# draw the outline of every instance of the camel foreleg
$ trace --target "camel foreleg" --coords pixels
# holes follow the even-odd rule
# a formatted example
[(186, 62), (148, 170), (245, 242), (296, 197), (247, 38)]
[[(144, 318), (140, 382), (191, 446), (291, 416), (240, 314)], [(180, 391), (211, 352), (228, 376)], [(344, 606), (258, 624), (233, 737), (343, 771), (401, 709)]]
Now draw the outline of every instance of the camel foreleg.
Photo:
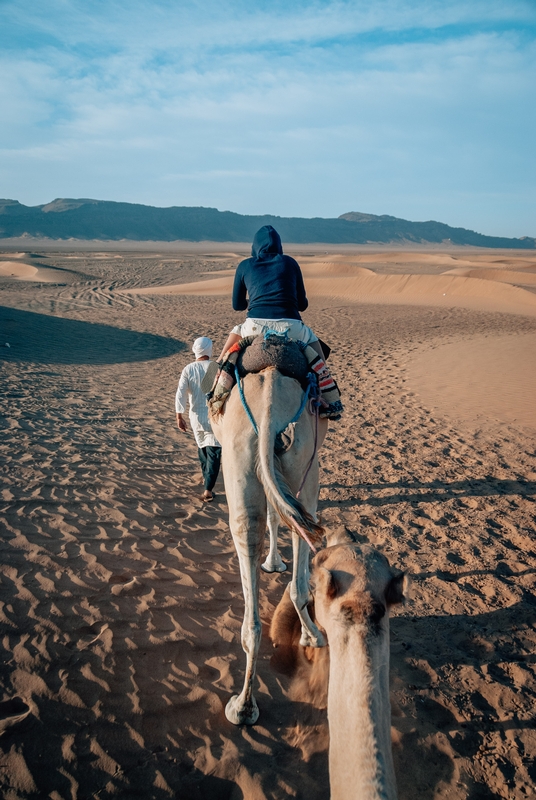
[(269, 552), (267, 558), (261, 566), (262, 570), (267, 573), (271, 573), (276, 572), (281, 573), (287, 571), (287, 566), (281, 557), (278, 548), (279, 515), (270, 504), (268, 504), (267, 515), (267, 524), (269, 535)]

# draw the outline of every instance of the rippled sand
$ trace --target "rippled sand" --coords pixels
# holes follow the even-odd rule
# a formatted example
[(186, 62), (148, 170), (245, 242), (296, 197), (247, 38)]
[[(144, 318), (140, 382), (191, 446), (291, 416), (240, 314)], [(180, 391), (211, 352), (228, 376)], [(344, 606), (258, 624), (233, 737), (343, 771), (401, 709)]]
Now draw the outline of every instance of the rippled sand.
[[(229, 286), (239, 256), (226, 252), (107, 252), (103, 243), (100, 252), (4, 253), (0, 258), (0, 346), (2, 382), (0, 623), (2, 627), (0, 727), (0, 788), (6, 800), (21, 798), (302, 798), (322, 800), (328, 796), (326, 711), (288, 699), (288, 678), (276, 671), (266, 630), (289, 577), (261, 575), (261, 609), (265, 630), (259, 663), (260, 724), (244, 730), (229, 725), (222, 712), (228, 697), (242, 682), (244, 661), (239, 639), (243, 605), (237, 561), (228, 530), (224, 486), (219, 482), (215, 504), (202, 504), (195, 443), (175, 429), (173, 398), (193, 338), (209, 334), (219, 348), (228, 330), (242, 317), (230, 311)], [(347, 411), (342, 423), (333, 424), (322, 452), (320, 508), (326, 526), (345, 525), (413, 575), (412, 600), (392, 621), (392, 699), (396, 765), (401, 799), (526, 798), (533, 792), (536, 734), (534, 730), (536, 617), (535, 576), (536, 419), (533, 407), (536, 257), (503, 251), (320, 253), (305, 247), (300, 257), (312, 303), (304, 319), (333, 347), (332, 368), (343, 390)], [(290, 561), (289, 534), (282, 531), (282, 554)]]

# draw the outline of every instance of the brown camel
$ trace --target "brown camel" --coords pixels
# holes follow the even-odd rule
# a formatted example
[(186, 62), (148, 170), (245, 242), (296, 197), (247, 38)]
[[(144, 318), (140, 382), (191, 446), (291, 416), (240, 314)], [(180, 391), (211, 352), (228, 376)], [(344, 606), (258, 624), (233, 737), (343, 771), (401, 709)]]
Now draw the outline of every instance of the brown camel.
[(272, 641), (279, 650), (276, 661), (288, 672), (293, 671), (299, 684), (299, 695), (304, 698), (304, 683), (309, 687), (311, 701), (320, 706), (325, 704), (327, 679), (327, 701), (329, 732), (329, 764), (331, 800), (396, 800), (397, 794), (391, 747), (391, 718), (389, 694), (389, 607), (404, 601), (406, 578), (404, 573), (390, 567), (386, 558), (368, 545), (359, 545), (348, 531), (343, 529), (328, 537), (329, 546), (314, 558), (312, 578), (314, 607), (310, 606), (311, 613), (327, 636), (329, 648), (329, 670), (326, 669), (326, 652), (296, 647), (295, 618), (286, 591), (274, 615), (271, 631)]

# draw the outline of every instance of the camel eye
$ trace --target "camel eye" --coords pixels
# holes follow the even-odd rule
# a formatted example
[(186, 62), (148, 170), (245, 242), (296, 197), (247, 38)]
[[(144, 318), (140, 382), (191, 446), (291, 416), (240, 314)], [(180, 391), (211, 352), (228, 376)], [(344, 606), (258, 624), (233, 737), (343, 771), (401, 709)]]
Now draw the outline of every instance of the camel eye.
[(371, 623), (374, 628), (378, 628), (381, 621), (384, 617), (386, 613), (386, 608), (384, 604), (380, 602), (373, 601), (372, 605), (372, 609), (370, 614), (369, 619)]
[(354, 624), (356, 620), (356, 609), (354, 605), (348, 604), (344, 604), (340, 606), (340, 614), (344, 622), (350, 625)]

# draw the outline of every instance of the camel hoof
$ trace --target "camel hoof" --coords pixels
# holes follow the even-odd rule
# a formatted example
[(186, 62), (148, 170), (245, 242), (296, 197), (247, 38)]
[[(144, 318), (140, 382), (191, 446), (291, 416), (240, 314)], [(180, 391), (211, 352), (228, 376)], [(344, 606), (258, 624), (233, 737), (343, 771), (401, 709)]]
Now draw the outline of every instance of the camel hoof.
[(328, 644), (326, 640), (322, 633), (318, 630), (314, 633), (310, 631), (306, 630), (302, 630), (300, 641), (300, 646), (307, 647), (314, 647), (319, 648), (324, 647)]
[(243, 706), (238, 695), (234, 695), (228, 702), (225, 709), (225, 716), (230, 722), (236, 725), (240, 725), (245, 724), (250, 725), (254, 725), (257, 721), (259, 717), (259, 710), (256, 702), (254, 698), (251, 699), (251, 702)]
[(282, 573), (287, 571), (287, 566), (281, 559), (278, 563), (272, 564), (267, 560), (261, 565), (261, 569), (266, 573)]

